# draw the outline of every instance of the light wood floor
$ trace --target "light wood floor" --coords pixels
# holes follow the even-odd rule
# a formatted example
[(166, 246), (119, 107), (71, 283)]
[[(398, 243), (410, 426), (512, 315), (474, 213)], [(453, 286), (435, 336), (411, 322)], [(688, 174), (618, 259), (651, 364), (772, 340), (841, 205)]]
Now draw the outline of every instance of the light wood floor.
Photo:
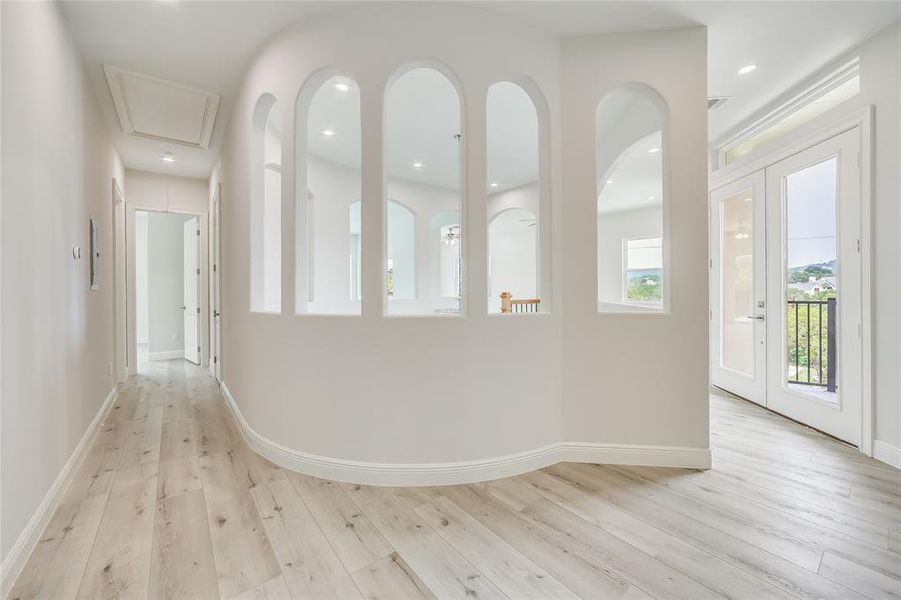
[(522, 476), (477, 485), (394, 489), (341, 484), (286, 472), (259, 457), (244, 444), (208, 372), (178, 361), (155, 363), (151, 373), (132, 378), (122, 390), (80, 472), (13, 589), (10, 598), (418, 598), (686, 598), (901, 598), (901, 473), (821, 435), (741, 401), (714, 395), (711, 408), (714, 467), (711, 471), (563, 464)]

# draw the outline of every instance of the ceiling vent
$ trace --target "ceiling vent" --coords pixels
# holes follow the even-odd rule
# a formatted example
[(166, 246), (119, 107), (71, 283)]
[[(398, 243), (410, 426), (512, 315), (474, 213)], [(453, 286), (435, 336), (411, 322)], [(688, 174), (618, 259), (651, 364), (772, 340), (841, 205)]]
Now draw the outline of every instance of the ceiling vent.
[(204, 149), (208, 148), (220, 100), (219, 94), (209, 92), (104, 64), (104, 70), (121, 126), (125, 133), (150, 139)]
[(719, 108), (725, 104), (732, 97), (728, 96), (723, 96), (721, 97), (711, 97), (707, 99), (708, 112)]

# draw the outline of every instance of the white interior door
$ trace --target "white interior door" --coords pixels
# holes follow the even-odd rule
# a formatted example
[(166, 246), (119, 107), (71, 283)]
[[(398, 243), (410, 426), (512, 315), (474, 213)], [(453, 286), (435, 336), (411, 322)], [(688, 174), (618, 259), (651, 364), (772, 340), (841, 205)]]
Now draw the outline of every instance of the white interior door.
[(711, 318), (710, 337), (711, 359), (711, 380), (713, 384), (759, 404), (766, 405), (766, 299), (765, 176), (762, 170), (710, 193)]
[(768, 371), (767, 404), (771, 409), (856, 445), (860, 443), (862, 380), (861, 327), (861, 272), (860, 245), (861, 225), (860, 132), (856, 127), (766, 168), (767, 276), (767, 351)]
[(221, 187), (219, 187), (215, 195), (211, 212), (212, 261), (211, 294), (212, 318), (211, 328), (212, 336), (212, 362), (214, 375), (218, 381), (222, 381), (221, 335), (220, 274), (221, 270), (220, 263), (220, 201)]
[(196, 364), (200, 364), (200, 349), (199, 338), (200, 312), (199, 293), (200, 285), (199, 248), (200, 240), (198, 218), (194, 217), (185, 221), (183, 226), (184, 244), (183, 258), (184, 262), (183, 308), (184, 312), (184, 341), (185, 345), (184, 354), (186, 359)]

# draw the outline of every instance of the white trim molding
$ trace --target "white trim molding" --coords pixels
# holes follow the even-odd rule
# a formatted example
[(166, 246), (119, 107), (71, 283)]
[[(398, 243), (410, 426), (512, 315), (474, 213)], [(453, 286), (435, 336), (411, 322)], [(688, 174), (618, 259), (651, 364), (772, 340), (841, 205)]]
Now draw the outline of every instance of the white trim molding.
[(56, 509), (65, 495), (74, 477), (93, 443), (100, 428), (116, 397), (118, 388), (114, 385), (95, 416), (38, 507), (3, 561), (0, 567), (0, 598), (6, 598), (28, 559), (33, 551)]
[(521, 452), (478, 460), (436, 463), (375, 463), (332, 458), (302, 452), (288, 448), (269, 439), (254, 430), (244, 417), (227, 385), (223, 382), (222, 389), (226, 403), (232, 412), (245, 440), (254, 451), (279, 466), (303, 474), (342, 482), (381, 486), (425, 486), (473, 483), (518, 475), (561, 462), (572, 462), (709, 469), (711, 465), (711, 452), (706, 448), (563, 442), (550, 444)]
[(888, 464), (896, 468), (901, 469), (901, 447), (894, 446), (880, 440), (875, 440), (873, 444), (873, 458)]

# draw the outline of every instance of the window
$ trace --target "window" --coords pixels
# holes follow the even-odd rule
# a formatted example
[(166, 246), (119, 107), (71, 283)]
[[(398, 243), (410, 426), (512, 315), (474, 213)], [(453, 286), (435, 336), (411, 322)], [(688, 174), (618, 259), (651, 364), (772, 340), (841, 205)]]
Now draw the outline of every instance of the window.
[(299, 273), (306, 266), (305, 289), (301, 285), (298, 296), (298, 312), (312, 314), (360, 314), (362, 297), (361, 274), (362, 229), (360, 215), (361, 179), (361, 129), (359, 88), (353, 80), (341, 75), (312, 83), (313, 96), (307, 99), (308, 92), (303, 92), (298, 100), (298, 115), (305, 115), (305, 126), (298, 127), (298, 189), (306, 189), (306, 195), (298, 198), (298, 216), (305, 215), (304, 220), (298, 220), (298, 234)]
[(488, 311), (494, 313), (501, 313), (501, 293), (509, 293), (513, 300), (538, 299), (539, 246), (538, 242), (539, 222), (539, 135), (537, 111), (531, 99), (522, 87), (512, 82), (500, 82), (490, 86), (487, 97), (487, 206), (489, 218), (488, 233)]
[(653, 237), (651, 238), (629, 239), (623, 241), (623, 249), (624, 263), (623, 267), (624, 281), (624, 294), (623, 301), (627, 303), (650, 304), (655, 304), (659, 305), (662, 301), (663, 277), (662, 248), (662, 237)]
[(281, 133), (279, 113), (276, 101), (272, 95), (266, 94), (258, 100), (252, 123), (251, 174), (251, 197), (250, 201), (251, 217), (251, 310), (257, 312), (281, 312)]
[(598, 105), (596, 117), (596, 169), (598, 180), (597, 215), (597, 242), (598, 312), (660, 311), (667, 305), (666, 253), (664, 164), (667, 149), (664, 134), (663, 102), (655, 92), (643, 86), (631, 86), (610, 92)]
[(757, 148), (779, 139), (795, 129), (860, 93), (859, 59), (856, 58), (812, 86), (726, 142), (719, 150), (719, 160), (721, 165), (729, 164), (750, 153)]
[[(419, 67), (405, 72), (388, 89), (385, 108), (386, 122), (385, 178), (388, 195), (386, 202), (387, 235), (385, 253), (387, 313), (394, 315), (461, 313), (463, 280), (462, 271), (465, 233), (462, 218), (461, 169), (461, 131), (460, 102), (456, 88), (447, 77), (434, 68)], [(414, 239), (415, 232), (422, 232), (423, 239)]]

